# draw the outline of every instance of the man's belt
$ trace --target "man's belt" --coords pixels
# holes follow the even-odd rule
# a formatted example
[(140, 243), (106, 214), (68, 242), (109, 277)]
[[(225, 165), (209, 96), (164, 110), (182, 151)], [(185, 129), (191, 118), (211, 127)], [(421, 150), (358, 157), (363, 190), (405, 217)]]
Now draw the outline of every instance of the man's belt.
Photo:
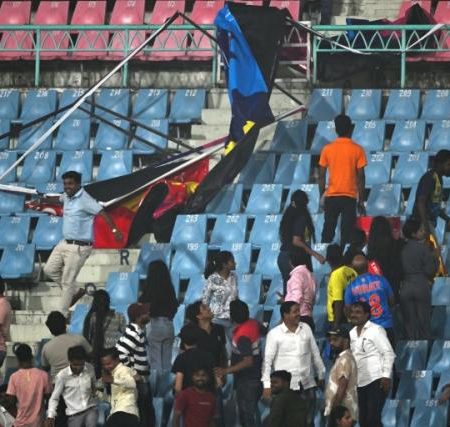
[(92, 246), (92, 242), (87, 241), (75, 240), (67, 239), (65, 240), (67, 244), (72, 244), (80, 246)]

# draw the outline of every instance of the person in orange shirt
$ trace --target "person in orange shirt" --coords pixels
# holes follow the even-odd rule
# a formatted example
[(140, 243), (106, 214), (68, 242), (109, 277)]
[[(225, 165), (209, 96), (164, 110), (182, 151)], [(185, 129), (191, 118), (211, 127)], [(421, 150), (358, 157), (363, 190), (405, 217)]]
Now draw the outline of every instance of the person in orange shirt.
[[(356, 207), (361, 215), (365, 215), (364, 199), (365, 179), (364, 168), (367, 164), (366, 156), (363, 148), (353, 141), (350, 137), (352, 130), (351, 119), (345, 115), (339, 115), (334, 119), (337, 138), (322, 149), (319, 162), (319, 188), (321, 196), (325, 196), (324, 201), (324, 225), (322, 235), (322, 243), (329, 243), (333, 241), (339, 216), (341, 216), (341, 246), (350, 243), (352, 230), (356, 221)], [(329, 176), (328, 186), (325, 192), (325, 178), (327, 169)]]

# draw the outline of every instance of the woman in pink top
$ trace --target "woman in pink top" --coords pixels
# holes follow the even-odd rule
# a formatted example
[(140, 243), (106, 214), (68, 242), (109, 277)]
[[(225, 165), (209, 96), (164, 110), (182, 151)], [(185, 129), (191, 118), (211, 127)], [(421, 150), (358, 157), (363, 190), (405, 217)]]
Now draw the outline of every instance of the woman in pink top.
[(313, 276), (311, 272), (307, 267), (309, 258), (308, 254), (303, 250), (297, 250), (290, 254), (290, 261), (292, 268), (289, 279), (287, 283), (287, 291), (284, 301), (294, 301), (300, 305), (300, 311), (301, 321), (309, 325), (314, 333), (315, 327), (312, 314), (316, 293), (316, 284)]

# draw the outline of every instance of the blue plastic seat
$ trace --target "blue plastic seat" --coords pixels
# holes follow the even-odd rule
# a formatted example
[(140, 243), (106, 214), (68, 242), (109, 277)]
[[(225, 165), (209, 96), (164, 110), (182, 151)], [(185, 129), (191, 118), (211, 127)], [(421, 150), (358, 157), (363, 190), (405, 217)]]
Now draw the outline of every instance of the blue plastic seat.
[(147, 278), (147, 271), (149, 264), (153, 261), (157, 260), (161, 260), (165, 262), (168, 267), (170, 265), (171, 249), (170, 244), (164, 243), (144, 243), (141, 247), (135, 269), (138, 273), (141, 280)]
[(22, 110), (20, 116), (21, 121), (26, 122), (48, 114), (55, 111), (56, 107), (57, 99), (57, 94), (55, 90), (51, 89), (29, 89), (22, 104)]
[(232, 253), (235, 261), (237, 273), (248, 273), (250, 270), (251, 257), (252, 253), (252, 248), (250, 243), (233, 242), (229, 242), (221, 245), (221, 250), (228, 251)]
[(242, 170), (240, 174), (238, 182), (243, 184), (245, 188), (251, 188), (255, 184), (268, 184), (273, 182), (275, 171), (275, 153), (259, 152), (255, 152), (250, 158), (248, 162)]
[[(62, 108), (76, 102), (79, 98), (85, 94), (86, 89), (78, 88), (73, 88), (71, 89), (64, 89), (60, 97), (59, 104), (59, 108)], [(88, 110), (90, 112), (83, 111), (78, 108), (71, 114), (67, 120), (78, 119), (89, 119), (91, 110), (92, 107), (84, 101), (81, 106), (84, 110)], [(92, 101), (92, 96), (87, 98), (88, 101)], [(64, 112), (57, 115), (60, 116), (65, 113)]]
[(0, 191), (0, 214), (12, 214), (24, 211), (25, 194), (8, 192), (4, 191)]
[(279, 242), (279, 228), (282, 216), (283, 215), (272, 215), (259, 215), (255, 216), (255, 220), (249, 237), (249, 243), (255, 246), (263, 246), (267, 244), (275, 243)]
[(0, 89), (0, 119), (6, 119), (10, 120), (18, 118), (19, 110), (20, 92), (16, 89)]
[(53, 194), (62, 193), (63, 191), (63, 184), (62, 182), (58, 182), (53, 182), (41, 184), (36, 184), (36, 189), (39, 193), (46, 194)]
[(408, 216), (412, 215), (414, 206), (417, 188), (417, 184), (412, 186), (410, 191), (408, 197), (406, 204), (406, 209), (405, 207), (404, 215)]
[(197, 273), (190, 277), (188, 285), (186, 292), (184, 296), (184, 303), (186, 306), (191, 304), (197, 301), (202, 299), (203, 291), (205, 279), (202, 273)]
[(132, 110), (132, 115), (133, 119), (147, 123), (152, 119), (162, 119), (166, 118), (168, 109), (168, 91), (165, 89), (138, 89)]
[(426, 366), (428, 349), (428, 341), (424, 340), (419, 341), (398, 341), (395, 348), (396, 355), (395, 364), (397, 371), (408, 371), (425, 370)]
[(291, 186), (285, 204), (285, 210), (291, 202), (292, 193), (300, 189), (306, 193), (307, 193), (309, 201), (308, 204), (308, 208), (311, 214), (315, 214), (319, 212), (320, 197), (318, 184), (302, 184), (297, 186), (295, 185)]
[(169, 119), (170, 123), (180, 124), (189, 123), (200, 123), (202, 110), (204, 107), (206, 96), (206, 91), (203, 89), (177, 89), (171, 104)]
[(188, 243), (178, 246), (172, 261), (171, 270), (174, 274), (178, 274), (179, 278), (188, 278), (197, 273), (204, 273), (207, 256), (207, 243)]
[[(126, 148), (128, 141), (128, 135), (122, 132), (106, 123), (100, 123), (94, 142), (94, 147), (96, 151), (116, 150), (120, 150)], [(114, 119), (110, 121), (116, 126), (128, 132), (130, 123), (126, 120), (118, 119)]]
[(389, 182), (391, 169), (392, 157), (392, 153), (385, 153), (382, 152), (378, 153), (374, 153), (368, 156), (368, 163), (365, 169), (366, 187), (370, 187), (377, 184), (384, 184)]
[(250, 305), (254, 305), (259, 303), (261, 296), (261, 289), (262, 279), (261, 274), (249, 274), (245, 273), (239, 275), (237, 279), (238, 285), (238, 289), (239, 299), (240, 299)]
[(34, 244), (19, 244), (14, 246), (9, 246), (4, 249), (0, 262), (0, 276), (4, 279), (15, 279), (32, 276), (34, 269), (35, 248)]
[(419, 114), (420, 94), (420, 90), (414, 89), (399, 89), (395, 90), (391, 90), (384, 115), (384, 119), (392, 121), (399, 120), (412, 120), (417, 119)]
[(233, 214), (229, 215), (218, 215), (211, 234), (210, 243), (213, 244), (219, 244), (229, 242), (243, 242), (245, 241), (247, 225), (247, 215), (241, 214)]
[(285, 153), (280, 156), (280, 158), (277, 169), (275, 174), (274, 183), (286, 186), (305, 184), (309, 182), (311, 163), (311, 154), (297, 154)]
[(139, 273), (135, 272), (111, 272), (108, 276), (106, 284), (106, 290), (109, 294), (111, 299), (111, 307), (117, 311), (125, 314), (129, 305), (137, 302), (139, 287)]
[(265, 301), (265, 307), (273, 308), (275, 310), (278, 308), (277, 305), (281, 297), (279, 296), (283, 294), (283, 281), (281, 275), (277, 275), (272, 278), (270, 285), (268, 289)]
[(239, 213), (241, 205), (243, 190), (243, 184), (231, 184), (233, 185), (228, 185), (222, 188), (216, 195), (208, 204), (205, 210), (206, 213), (211, 214), (232, 214)]
[[(312, 265), (315, 277), (322, 277), (325, 275), (330, 273), (330, 268), (328, 263), (322, 264), (319, 263), (316, 258), (312, 257)], [(328, 245), (327, 243), (316, 243), (312, 245), (312, 249), (320, 254), (325, 257)]]
[(398, 215), (400, 207), (401, 191), (401, 184), (381, 184), (379, 185), (374, 185), (370, 191), (366, 206), (367, 213), (372, 216), (382, 215), (389, 216), (394, 216)]
[(369, 120), (367, 121), (356, 121), (352, 135), (352, 139), (356, 142), (363, 147), (366, 152), (378, 151), (382, 151), (384, 146), (385, 134), (385, 120)]
[(423, 103), (421, 118), (428, 121), (445, 120), (450, 119), (450, 91), (447, 89), (443, 90), (428, 90), (426, 94), (425, 99)]
[(396, 123), (389, 148), (389, 151), (397, 152), (412, 151), (420, 151), (424, 149), (425, 134), (426, 122), (419, 120), (410, 120), (406, 121), (400, 121)]
[(434, 338), (441, 339), (450, 339), (450, 306), (434, 306), (432, 314), (432, 333)]
[[(11, 120), (7, 119), (0, 118), (0, 135), (7, 133), (10, 131), (10, 121)], [(5, 137), (1, 139), (0, 140), (0, 150), (6, 150), (10, 148), (10, 142), (9, 137)]]
[(181, 304), (180, 304), (173, 320), (174, 330), (175, 336), (178, 336), (184, 324), (185, 320), (185, 305)]
[(79, 303), (75, 305), (75, 308), (71, 315), (71, 320), (70, 324), (68, 328), (68, 332), (72, 334), (81, 335), (83, 334), (84, 323), (86, 316), (90, 309), (90, 305), (88, 304)]
[(439, 121), (433, 124), (429, 138), (429, 144), (427, 148), (427, 152), (436, 152), (442, 149), (447, 149), (450, 145), (450, 120), (445, 120)]
[(408, 188), (418, 183), (423, 174), (428, 170), (428, 153), (424, 152), (419, 152), (417, 153), (401, 153), (394, 169), (392, 178), (392, 182), (401, 184), (404, 187)]
[[(129, 89), (107, 89), (103, 88), (98, 95), (96, 95), (95, 103), (112, 111), (116, 113), (120, 114), (124, 116), (128, 116), (129, 111), (130, 99), (130, 93)], [(95, 114), (110, 121), (119, 118), (112, 114), (101, 109), (96, 106), (95, 109)]]
[(250, 318), (254, 319), (261, 323), (263, 322), (264, 312), (264, 307), (262, 304), (250, 303), (252, 304), (248, 304)]
[(397, 399), (410, 399), (412, 406), (415, 406), (415, 399), (424, 399), (431, 398), (432, 382), (433, 376), (432, 371), (420, 370), (415, 371), (406, 371), (401, 374), (396, 396)]
[(30, 216), (2, 216), (0, 219), (0, 247), (11, 246), (19, 244), (28, 244), (28, 237), (30, 229)]
[(40, 216), (37, 223), (36, 228), (34, 231), (33, 238), (32, 242), (36, 245), (36, 250), (50, 250), (63, 239), (62, 232), (62, 217), (46, 215), (44, 216)]
[(57, 135), (55, 139), (54, 148), (57, 151), (68, 151), (88, 149), (90, 140), (90, 119), (86, 118), (74, 118), (70, 117), (64, 121), (58, 129)]
[(411, 404), (410, 400), (399, 400), (387, 399), (383, 408), (382, 415), (382, 422), (384, 427), (409, 427), (409, 423), (410, 415)]
[(440, 245), (444, 244), (446, 229), (446, 222), (443, 218), (439, 217), (437, 219), (437, 223), (435, 229), (435, 234), (439, 245)]
[(337, 134), (336, 134), (334, 121), (322, 121), (319, 122), (315, 132), (310, 150), (312, 154), (320, 154), (325, 145), (329, 143), (337, 138)]
[(153, 398), (152, 401), (155, 413), (155, 427), (162, 427), (163, 425), (163, 417), (164, 403), (164, 399), (161, 397), (157, 398)]
[(269, 324), (269, 330), (270, 330), (277, 326), (281, 323), (281, 315), (279, 307), (274, 307), (273, 311), (272, 312)]
[[(12, 166), (17, 159), (17, 152), (11, 151), (0, 151), (0, 175), (4, 173), (10, 166)], [(16, 181), (16, 176), (17, 168), (15, 168), (10, 172), (2, 179), (2, 183), (8, 183)]]
[(328, 330), (328, 319), (327, 314), (326, 305), (315, 305), (313, 309), (313, 318), (315, 325), (315, 330), (314, 335), (317, 337), (325, 337)]
[[(147, 141), (153, 145), (146, 144), (142, 141), (135, 138), (132, 139), (130, 146), (135, 153), (140, 154), (152, 154), (158, 151), (154, 146), (156, 146), (162, 149), (166, 149), (168, 145), (168, 141), (167, 138), (156, 134), (155, 133), (141, 127), (137, 127), (135, 135)], [(146, 125), (155, 130), (166, 135), (170, 134), (169, 133), (169, 123), (167, 119), (152, 119), (145, 123)]]
[(255, 184), (252, 188), (245, 212), (249, 214), (268, 214), (270, 213), (275, 214), (280, 212), (281, 206), (281, 201), (283, 188), (282, 185), (276, 184)]
[(120, 151), (109, 151), (103, 152), (98, 170), (96, 181), (100, 181), (115, 178), (120, 176), (127, 175), (132, 173), (133, 163), (133, 154), (131, 150), (124, 150)]
[(278, 122), (270, 147), (271, 150), (283, 153), (298, 153), (306, 150), (307, 136), (308, 122), (305, 120), (288, 120)]
[(426, 426), (441, 427), (447, 427), (448, 409), (448, 402), (444, 404), (440, 404), (438, 400), (432, 399), (434, 400), (420, 400), (416, 401), (415, 409), (412, 417), (410, 427), (422, 427)]
[(56, 163), (56, 151), (38, 151), (29, 154), (25, 159), (20, 179), (21, 182), (31, 185), (35, 185), (39, 183), (45, 183), (53, 181), (55, 173)]
[[(24, 151), (30, 148), (40, 138), (50, 129), (53, 123), (52, 119), (48, 119), (47, 121), (41, 122), (23, 130), (19, 133), (17, 145), (15, 149), (18, 151)], [(52, 137), (50, 134), (41, 144), (39, 147), (40, 150), (50, 150), (52, 142)]]
[(434, 375), (444, 374), (449, 372), (450, 368), (450, 341), (439, 339), (434, 341), (431, 350), (426, 369), (432, 371)]
[(308, 106), (307, 117), (310, 121), (319, 121), (334, 120), (335, 117), (342, 112), (343, 106), (343, 93), (342, 89), (323, 88), (325, 89), (314, 89), (311, 96)]
[(171, 241), (172, 245), (177, 247), (191, 242), (200, 243), (205, 242), (206, 236), (207, 216), (194, 214), (195, 215), (179, 215), (177, 216), (174, 228), (172, 232)]
[(258, 256), (257, 262), (255, 268), (255, 273), (259, 273), (265, 278), (272, 279), (275, 275), (279, 275), (280, 271), (278, 267), (277, 260), (279, 254), (280, 248), (280, 243), (274, 243), (270, 244), (266, 244), (262, 246)]
[(82, 183), (86, 183), (92, 181), (93, 161), (93, 152), (89, 150), (79, 150), (81, 151), (65, 152), (63, 153), (56, 179), (61, 182), (62, 176), (65, 172), (70, 171), (76, 171), (82, 175)]
[(351, 95), (347, 110), (347, 115), (353, 120), (366, 120), (377, 119), (380, 117), (382, 92), (380, 89), (353, 89)]

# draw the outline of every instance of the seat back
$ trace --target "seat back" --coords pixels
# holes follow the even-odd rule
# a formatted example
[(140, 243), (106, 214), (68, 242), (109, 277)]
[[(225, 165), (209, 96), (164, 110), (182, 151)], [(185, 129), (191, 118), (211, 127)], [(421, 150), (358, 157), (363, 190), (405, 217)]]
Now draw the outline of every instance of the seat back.
[(55, 90), (51, 89), (29, 89), (23, 102), (20, 117), (23, 121), (29, 121), (48, 114), (55, 111), (56, 107), (57, 99), (57, 94)]
[(268, 213), (276, 214), (280, 212), (281, 205), (282, 191), (283, 190), (282, 185), (276, 184), (254, 184), (246, 207), (245, 212), (249, 214), (270, 214)]
[[(80, 97), (84, 95), (87, 89), (79, 88), (68, 88), (64, 89), (60, 97), (59, 103), (59, 107), (62, 108), (70, 105), (77, 101)], [(90, 118), (90, 113), (93, 107), (85, 102), (88, 101), (92, 101), (92, 95), (88, 99), (82, 103), (80, 107), (84, 109), (89, 111), (89, 113), (78, 108), (74, 110), (69, 119), (85, 119)], [(59, 113), (58, 116), (59, 117), (65, 113)], [(66, 119), (61, 126), (68, 121)]]
[(319, 207), (320, 197), (318, 184), (303, 184), (299, 185), (292, 185), (287, 196), (284, 209), (288, 207), (291, 202), (291, 198), (293, 193), (299, 189), (307, 193), (309, 201), (308, 202), (308, 208), (311, 214), (315, 214), (319, 212)]
[(179, 244), (172, 261), (171, 271), (176, 274), (181, 278), (188, 278), (197, 273), (203, 273), (205, 269), (207, 256), (207, 243), (189, 243), (185, 244)]
[(381, 89), (354, 89), (352, 91), (347, 111), (347, 115), (353, 120), (368, 120), (377, 119), (380, 117), (381, 109), (381, 103), (382, 93)]
[(394, 216), (398, 215), (400, 207), (401, 191), (401, 184), (378, 184), (373, 186), (369, 194), (366, 206), (367, 213), (372, 216), (382, 215), (389, 216)]
[(449, 372), (450, 366), (450, 341), (446, 340), (439, 339), (434, 341), (431, 350), (427, 366), (427, 370), (431, 370), (435, 376)]
[(147, 124), (150, 119), (162, 119), (166, 118), (168, 109), (168, 91), (165, 89), (139, 89), (135, 99), (132, 111), (132, 118)]
[(283, 184), (284, 186), (288, 186), (308, 183), (309, 181), (311, 165), (311, 154), (301, 154), (283, 153), (280, 158), (275, 175), (274, 183), (279, 184)]
[(428, 159), (429, 161), (428, 153), (424, 152), (418, 152), (416, 153), (401, 153), (398, 160), (393, 173), (392, 182), (401, 184), (404, 187), (408, 188), (419, 182), (421, 177), (428, 169)]
[(439, 89), (435, 90), (431, 89), (427, 91), (423, 105), (421, 119), (428, 121), (445, 120), (450, 120), (450, 91), (447, 89)]
[(20, 193), (15, 193), (3, 191), (0, 191), (0, 214), (12, 214), (24, 211), (25, 195)]
[(169, 116), (169, 122), (179, 124), (190, 123), (200, 123), (202, 110), (204, 106), (206, 98), (206, 91), (203, 89), (177, 89), (171, 104), (171, 108)]
[(255, 268), (255, 273), (259, 273), (265, 278), (272, 279), (275, 275), (279, 275), (280, 272), (277, 261), (280, 249), (280, 243), (274, 243), (270, 244), (265, 244), (261, 247)]
[[(130, 103), (130, 94), (129, 89), (119, 88), (111, 89), (101, 88), (95, 99), (95, 103), (112, 111), (120, 114), (124, 116), (128, 116)], [(95, 113), (99, 116), (106, 119), (111, 121), (119, 118), (108, 112), (101, 109), (96, 106), (95, 109)]]
[(192, 215), (178, 215), (174, 227), (171, 238), (171, 242), (175, 247), (182, 246), (189, 243), (203, 243), (206, 239), (206, 231), (207, 219), (206, 215), (201, 215), (196, 214)]
[[(141, 154), (151, 154), (157, 151), (154, 146), (160, 147), (162, 149), (167, 149), (168, 141), (167, 137), (160, 135), (148, 130), (138, 126), (136, 130), (136, 135), (141, 138), (151, 143), (152, 144), (146, 144), (142, 141), (137, 139), (138, 138), (133, 138), (130, 145), (134, 153)], [(167, 119), (152, 119), (147, 122), (147, 126), (165, 135), (169, 135), (169, 123)]]
[(421, 120), (408, 120), (404, 121), (399, 121), (396, 123), (389, 148), (390, 151), (398, 152), (407, 151), (420, 151), (424, 149), (425, 133), (425, 128), (426, 130), (425, 122)]
[(254, 184), (269, 184), (273, 182), (275, 170), (275, 156), (273, 153), (261, 152), (257, 152), (252, 154), (249, 160), (240, 173), (238, 182), (243, 184), (245, 188), (252, 188)]
[(396, 397), (398, 399), (411, 399), (412, 406), (415, 406), (415, 399), (422, 399), (431, 398), (432, 380), (432, 371), (419, 370), (417, 371), (406, 371), (401, 374)]
[(126, 313), (127, 307), (131, 304), (137, 302), (139, 286), (139, 274), (136, 272), (111, 272), (108, 276), (106, 284), (106, 289), (110, 296), (111, 300), (111, 307), (119, 312)]
[(243, 184), (230, 184), (232, 185), (227, 185), (220, 190), (216, 195), (208, 204), (205, 210), (208, 214), (214, 213), (215, 214), (232, 214), (239, 213), (241, 205), (243, 190)]
[(57, 135), (55, 139), (54, 148), (57, 151), (64, 151), (85, 150), (89, 148), (90, 138), (90, 118), (67, 118), (58, 129)]
[(132, 166), (133, 160), (132, 151), (128, 150), (117, 150), (113, 151), (107, 151), (102, 154), (97, 176), (98, 181), (110, 179), (130, 174), (132, 173)]
[(17, 279), (31, 276), (34, 270), (35, 244), (18, 244), (14, 246), (7, 246), (4, 250), (0, 262), (0, 274), (3, 279)]
[(186, 306), (191, 304), (197, 301), (202, 299), (203, 290), (205, 282), (205, 279), (202, 273), (197, 273), (190, 277), (187, 289), (184, 298), (184, 303)]
[(82, 182), (85, 183), (92, 181), (93, 159), (93, 152), (89, 150), (78, 150), (80, 151), (66, 152), (63, 153), (62, 158), (56, 178), (58, 181), (62, 181), (62, 176), (65, 172), (70, 171), (76, 171), (82, 175)]
[(19, 114), (19, 108), (20, 92), (16, 89), (0, 89), (0, 119), (16, 119)]
[(419, 114), (420, 94), (420, 90), (416, 89), (392, 89), (390, 92), (384, 115), (385, 120), (413, 120), (417, 119)]
[(307, 118), (311, 121), (325, 121), (334, 120), (335, 117), (342, 112), (343, 102), (343, 93), (342, 89), (325, 88), (323, 89), (314, 89), (308, 104)]
[(426, 365), (428, 349), (428, 341), (424, 340), (421, 341), (418, 340), (414, 341), (401, 341), (397, 342), (395, 350), (397, 356), (395, 361), (395, 365), (398, 371), (409, 371), (424, 370), (426, 369)]
[[(49, 119), (42, 122), (33, 125), (27, 128), (20, 131), (16, 148), (14, 148), (18, 151), (26, 151), (41, 138), (44, 134), (48, 132), (51, 127), (53, 123), (52, 119)], [(52, 136), (48, 135), (41, 143), (39, 147), (42, 150), (50, 150), (52, 142)]]
[(416, 401), (416, 405), (411, 421), (410, 427), (420, 427), (424, 426), (443, 427), (447, 427), (448, 409), (448, 402), (441, 404), (438, 399), (424, 400), (420, 400)]
[(251, 258), (252, 250), (250, 243), (232, 242), (228, 242), (221, 245), (221, 250), (228, 251), (232, 253), (235, 261), (237, 273), (249, 273), (250, 269)]
[(111, 15), (110, 22), (111, 25), (143, 25), (144, 21), (145, 5), (145, 0), (128, 0), (126, 1), (121, 1), (115, 2), (113, 10)]
[(46, 215), (47, 216), (40, 216), (37, 223), (36, 228), (34, 231), (33, 238), (32, 242), (36, 245), (36, 250), (50, 250), (63, 239), (62, 230), (62, 217)]
[(20, 181), (27, 184), (34, 185), (40, 183), (46, 183), (54, 180), (56, 165), (56, 151), (36, 151), (25, 158), (24, 164), (21, 175)]
[(210, 241), (211, 244), (217, 244), (237, 242), (244, 242), (245, 240), (247, 225), (247, 215), (241, 214), (231, 214), (229, 215), (219, 215), (217, 218), (212, 231)]
[(450, 120), (444, 120), (438, 121), (433, 123), (432, 129), (429, 138), (429, 144), (427, 148), (427, 152), (436, 152), (442, 149), (447, 149), (450, 145)]
[(30, 216), (2, 216), (0, 219), (0, 247), (11, 246), (28, 243), (28, 237), (30, 229)]
[(368, 163), (365, 169), (366, 182), (366, 186), (370, 187), (377, 184), (384, 184), (389, 183), (392, 160), (392, 153), (387, 153), (380, 152), (378, 153), (374, 153), (368, 156)]
[(385, 120), (366, 120), (364, 121), (357, 121), (353, 130), (352, 139), (356, 142), (363, 147), (366, 152), (377, 151), (382, 151), (384, 147), (385, 133)]
[(283, 153), (302, 152), (306, 150), (307, 134), (307, 120), (287, 120), (278, 122), (276, 128), (270, 147), (271, 150)]
[(216, 16), (219, 10), (224, 7), (225, 0), (207, 0), (203, 1), (195, 2), (191, 15), (191, 19), (199, 25), (204, 25), (213, 24)]
[(384, 406), (382, 413), (382, 422), (384, 427), (409, 427), (410, 411), (411, 405), (410, 400), (401, 400), (387, 399)]
[(249, 241), (252, 245), (257, 246), (264, 246), (270, 244), (279, 242), (279, 228), (281, 221), (282, 215), (265, 214), (255, 215), (255, 220), (249, 237)]
[(250, 305), (254, 305), (259, 303), (261, 296), (261, 289), (262, 279), (261, 274), (249, 274), (245, 273), (239, 275), (237, 279), (238, 285), (238, 289), (239, 299), (245, 302)]
[(112, 126), (106, 123), (100, 123), (94, 142), (94, 147), (96, 151), (117, 150), (122, 150), (126, 148), (128, 141), (128, 134), (125, 133), (116, 128), (117, 127), (124, 130), (128, 132), (130, 125), (129, 121), (121, 119), (113, 119), (111, 123), (115, 126)]
[[(17, 158), (17, 153), (10, 151), (0, 151), (0, 174), (2, 174), (11, 166), (16, 162)], [(2, 179), (2, 183), (8, 183), (16, 181), (16, 175), (17, 169), (15, 168), (10, 172)]]
[(147, 272), (149, 264), (153, 261), (157, 260), (161, 260), (165, 262), (168, 267), (170, 265), (171, 249), (170, 244), (162, 243), (144, 243), (141, 247), (136, 265), (135, 270), (138, 273), (141, 280), (147, 278)]
[(84, 323), (86, 316), (90, 309), (90, 305), (81, 303), (76, 304), (71, 316), (71, 321), (68, 329), (69, 333), (78, 335), (82, 335), (83, 331)]
[(157, 25), (163, 25), (176, 11), (184, 12), (185, 8), (185, 0), (175, 0), (171, 1), (161, 0), (157, 0), (155, 3), (152, 14), (150, 18), (150, 24)]
[(315, 132), (310, 150), (312, 154), (320, 154), (324, 146), (336, 139), (337, 135), (335, 129), (335, 124), (333, 120), (329, 121), (323, 121), (319, 122)]

